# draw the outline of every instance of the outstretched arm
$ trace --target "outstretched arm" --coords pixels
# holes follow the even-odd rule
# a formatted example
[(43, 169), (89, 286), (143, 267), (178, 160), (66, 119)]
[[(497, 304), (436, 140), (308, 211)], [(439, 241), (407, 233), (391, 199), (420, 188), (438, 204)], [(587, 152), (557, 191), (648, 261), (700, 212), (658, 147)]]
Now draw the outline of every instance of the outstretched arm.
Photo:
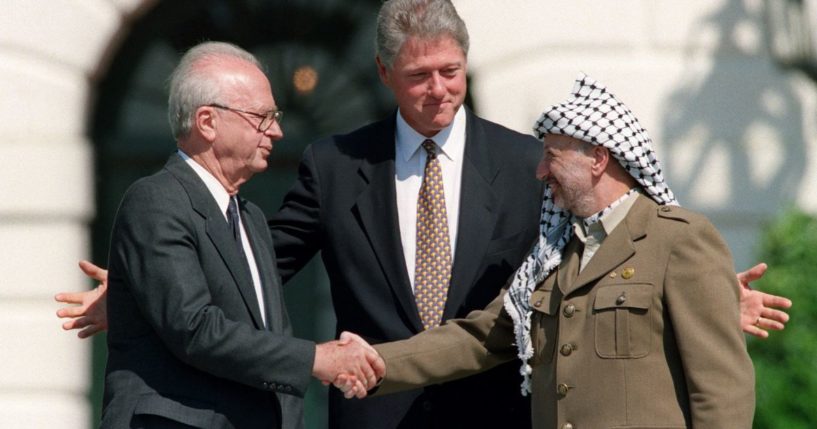
[(740, 305), (741, 309), (741, 326), (744, 332), (760, 338), (767, 338), (769, 334), (768, 330), (783, 330), (789, 319), (788, 313), (776, 308), (789, 309), (792, 304), (791, 300), (784, 297), (768, 294), (752, 289), (750, 283), (761, 278), (768, 267), (765, 263), (760, 263), (746, 271), (739, 273), (737, 277), (741, 287)]
[(60, 308), (57, 312), (57, 317), (70, 319), (62, 324), (63, 330), (71, 330), (80, 329), (77, 335), (80, 338), (88, 338), (108, 328), (106, 307), (107, 287), (107, 270), (99, 267), (88, 261), (84, 260), (79, 262), (79, 266), (86, 275), (100, 283), (96, 288), (88, 291), (72, 293), (62, 292), (55, 295), (55, 300), (62, 303), (75, 305)]

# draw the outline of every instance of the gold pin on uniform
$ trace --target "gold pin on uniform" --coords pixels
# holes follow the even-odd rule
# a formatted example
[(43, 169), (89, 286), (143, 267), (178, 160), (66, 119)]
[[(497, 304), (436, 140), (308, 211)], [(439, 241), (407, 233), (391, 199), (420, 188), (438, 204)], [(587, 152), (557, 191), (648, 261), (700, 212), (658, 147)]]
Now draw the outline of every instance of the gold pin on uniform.
[(635, 268), (631, 267), (627, 267), (623, 269), (622, 274), (622, 278), (627, 279), (629, 279), (633, 277), (635, 273)]

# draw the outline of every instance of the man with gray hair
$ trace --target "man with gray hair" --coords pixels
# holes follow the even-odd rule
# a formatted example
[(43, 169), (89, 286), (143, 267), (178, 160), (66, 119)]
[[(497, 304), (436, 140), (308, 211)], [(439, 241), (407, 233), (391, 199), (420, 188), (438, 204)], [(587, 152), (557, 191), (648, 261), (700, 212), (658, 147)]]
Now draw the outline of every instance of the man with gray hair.
[[(740, 326), (739, 289), (728, 248), (710, 222), (700, 215), (679, 207), (665, 180), (648, 135), (627, 107), (602, 84), (582, 74), (567, 101), (547, 109), (533, 128), (545, 146), (536, 176), (547, 184), (538, 241), (499, 295), (484, 309), (404, 341), (374, 346), (386, 362), (386, 376), (376, 393), (382, 394), (463, 377), (517, 357), (522, 361), (523, 393), (532, 392), (533, 427), (547, 429), (620, 427), (657, 428), (751, 428), (754, 410), (754, 373)], [(347, 391), (342, 379), (336, 383)]]
[(291, 337), (271, 239), (261, 209), (238, 196), (239, 187), (257, 173), (265, 170), (274, 142), (282, 138), (281, 113), (276, 106), (269, 83), (256, 59), (244, 50), (226, 43), (206, 42), (188, 50), (170, 78), (169, 119), (178, 148), (161, 171), (136, 182), (126, 191), (115, 219), (110, 246), (108, 288), (109, 325), (107, 362), (101, 428), (280, 428), (284, 414), (299, 411), (286, 407), (277, 394), (303, 396), (311, 375), (325, 382), (350, 369), (371, 386), (383, 365), (370, 347), (346, 340), (319, 344)]

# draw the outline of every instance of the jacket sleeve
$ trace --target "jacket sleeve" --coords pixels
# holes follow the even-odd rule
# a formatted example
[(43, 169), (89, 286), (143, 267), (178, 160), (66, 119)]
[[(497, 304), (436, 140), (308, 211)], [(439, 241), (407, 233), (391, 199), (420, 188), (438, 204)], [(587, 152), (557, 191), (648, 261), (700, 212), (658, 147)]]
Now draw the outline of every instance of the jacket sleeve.
[(488, 370), (497, 365), (515, 358), (516, 350), (513, 344), (513, 324), (510, 317), (503, 308), (504, 289), (484, 310), (473, 310), (466, 318), (450, 320), (440, 326), (423, 332), (405, 340), (380, 344), (374, 346), (386, 362), (386, 373), (376, 395), (402, 391), (461, 378)]
[(211, 288), (235, 288), (233, 278), (206, 278), (199, 246), (212, 246), (203, 232), (201, 215), (192, 210), (183, 189), (141, 181), (134, 185), (126, 194), (117, 214), (110, 251), (110, 288), (121, 288), (115, 294), (131, 297), (137, 308), (128, 308), (130, 300), (120, 302), (110, 316), (115, 317), (117, 312), (130, 313), (136, 311), (172, 354), (183, 362), (204, 372), (261, 389), (302, 396), (310, 380), (315, 350), (315, 343), (255, 328), (249, 323), (231, 320), (214, 301)]
[(665, 295), (670, 318), (674, 329), (686, 379), (693, 428), (751, 428), (754, 412), (754, 370), (746, 349), (745, 339), (739, 324), (739, 291), (729, 250), (712, 224), (702, 218), (694, 218), (690, 221), (688, 233), (678, 236), (671, 252), (666, 274)]

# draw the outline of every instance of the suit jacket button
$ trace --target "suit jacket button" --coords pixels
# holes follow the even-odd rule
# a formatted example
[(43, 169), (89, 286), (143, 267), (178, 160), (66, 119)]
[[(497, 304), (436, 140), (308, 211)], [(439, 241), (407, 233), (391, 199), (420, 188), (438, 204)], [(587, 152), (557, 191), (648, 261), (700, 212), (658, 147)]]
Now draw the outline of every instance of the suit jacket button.
[(541, 300), (537, 300), (534, 304), (534, 306), (538, 308), (539, 307), (541, 306), (543, 301), (540, 299)]
[(563, 356), (569, 356), (575, 348), (574, 344), (568, 343), (561, 346), (560, 351)]
[(565, 423), (561, 428), (562, 429), (574, 429), (574, 425), (568, 422), (569, 423)]
[(563, 309), (563, 313), (566, 318), (571, 318), (574, 314), (576, 310), (576, 308), (574, 304), (569, 304)]
[(562, 396), (566, 396), (569, 390), (569, 386), (566, 384), (562, 383), (557, 386), (557, 393)]

